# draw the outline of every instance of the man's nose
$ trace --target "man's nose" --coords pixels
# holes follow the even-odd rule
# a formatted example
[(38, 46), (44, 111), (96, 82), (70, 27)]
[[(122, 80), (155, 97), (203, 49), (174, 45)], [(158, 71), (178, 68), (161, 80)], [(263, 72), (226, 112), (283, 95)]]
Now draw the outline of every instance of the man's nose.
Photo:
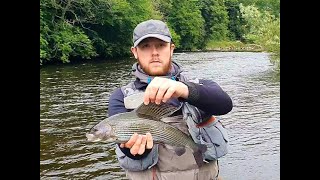
[(151, 45), (152, 54), (153, 54), (157, 55), (158, 53), (157, 47), (153, 45), (152, 47)]

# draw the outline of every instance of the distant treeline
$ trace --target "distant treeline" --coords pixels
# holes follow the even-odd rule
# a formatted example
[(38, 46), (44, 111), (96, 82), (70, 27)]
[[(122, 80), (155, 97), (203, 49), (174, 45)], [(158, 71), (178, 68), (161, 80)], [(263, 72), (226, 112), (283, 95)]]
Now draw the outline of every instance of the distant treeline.
[(227, 41), (240, 41), (244, 43), (252, 43), (262, 45), (267, 51), (279, 53), (280, 46), (280, 0), (40, 0), (40, 65), (45, 64), (51, 61), (55, 61), (67, 63), (78, 59), (111, 58), (129, 56), (132, 43), (132, 32), (135, 26), (142, 21), (149, 19), (159, 19), (167, 22), (172, 34), (174, 42), (178, 50), (202, 50), (206, 48), (210, 42)]

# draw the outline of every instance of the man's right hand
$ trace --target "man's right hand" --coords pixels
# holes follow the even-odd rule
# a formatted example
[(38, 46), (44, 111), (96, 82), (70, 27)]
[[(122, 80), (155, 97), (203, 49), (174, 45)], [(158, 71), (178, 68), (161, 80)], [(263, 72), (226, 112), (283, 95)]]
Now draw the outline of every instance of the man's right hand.
[(153, 145), (153, 139), (150, 133), (146, 133), (146, 135), (139, 135), (136, 133), (134, 133), (131, 137), (128, 142), (119, 144), (121, 148), (123, 148), (125, 147), (130, 149), (130, 153), (133, 155), (140, 154), (138, 155), (142, 155), (145, 151), (145, 149), (152, 149)]

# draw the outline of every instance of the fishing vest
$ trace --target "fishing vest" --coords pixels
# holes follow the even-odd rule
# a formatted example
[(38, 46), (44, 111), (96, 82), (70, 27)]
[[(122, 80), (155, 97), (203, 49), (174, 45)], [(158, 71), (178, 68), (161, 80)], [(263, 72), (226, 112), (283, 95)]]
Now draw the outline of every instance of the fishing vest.
[[(201, 180), (216, 179), (219, 171), (217, 163), (217, 159), (227, 154), (228, 140), (227, 133), (220, 120), (212, 116), (204, 123), (198, 108), (186, 102), (181, 102), (182, 115), (164, 118), (161, 120), (176, 127), (185, 133), (191, 136), (196, 143), (207, 145), (207, 150), (203, 155), (203, 157), (205, 164), (199, 168), (196, 163), (191, 150), (186, 147), (186, 153), (180, 156), (176, 155), (173, 149), (170, 145), (155, 144), (151, 152), (149, 153), (154, 153), (152, 160), (152, 164), (144, 171), (135, 170), (132, 166), (138, 166), (136, 165), (130, 165), (130, 161), (119, 161), (120, 166), (124, 168), (129, 179), (156, 179), (176, 179), (189, 180), (197, 179)], [(120, 88), (125, 98), (132, 95), (143, 92), (135, 87), (134, 82), (132, 82)], [(180, 74), (180, 80), (199, 83), (199, 79), (191, 80), (187, 80), (184, 76)], [(117, 155), (121, 154), (118, 148)], [(144, 161), (141, 161), (141, 166), (143, 166)]]

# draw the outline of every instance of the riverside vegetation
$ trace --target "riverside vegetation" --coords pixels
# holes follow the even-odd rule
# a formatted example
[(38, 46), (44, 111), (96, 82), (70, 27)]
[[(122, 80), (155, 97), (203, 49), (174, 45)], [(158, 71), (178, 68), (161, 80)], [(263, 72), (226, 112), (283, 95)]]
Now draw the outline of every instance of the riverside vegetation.
[(280, 0), (181, 0), (177, 1), (171, 0), (40, 0), (40, 65), (56, 62), (68, 63), (81, 60), (108, 59), (130, 56), (130, 48), (132, 44), (132, 32), (134, 27), (140, 22), (147, 19), (160, 19), (167, 22), (172, 34), (174, 42), (176, 46), (176, 51), (203, 51), (207, 50), (220, 51), (265, 51), (271, 53), (271, 61), (274, 65), (276, 70), (280, 71)]

